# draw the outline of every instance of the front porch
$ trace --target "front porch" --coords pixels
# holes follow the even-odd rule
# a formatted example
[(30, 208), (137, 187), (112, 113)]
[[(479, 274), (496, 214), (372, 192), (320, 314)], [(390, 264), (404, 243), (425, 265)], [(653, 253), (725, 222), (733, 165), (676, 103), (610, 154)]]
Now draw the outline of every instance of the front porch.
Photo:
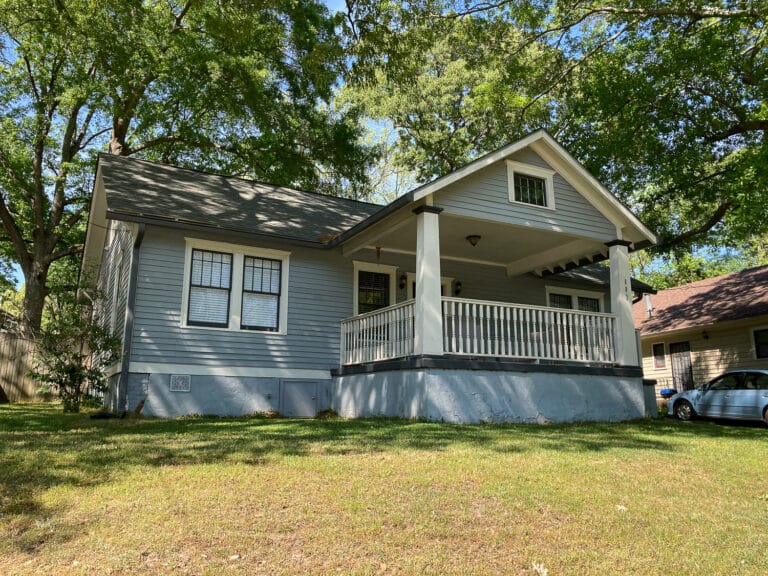
[[(462, 357), (485, 357), (522, 360), (574, 362), (583, 364), (612, 365), (615, 361), (614, 338), (616, 315), (509, 303), (474, 300), (442, 296), (441, 301), (441, 315), (442, 349), (444, 354)], [(340, 362), (342, 366), (383, 361), (412, 356), (415, 350), (415, 300), (411, 300), (343, 320), (341, 324), (341, 355)]]

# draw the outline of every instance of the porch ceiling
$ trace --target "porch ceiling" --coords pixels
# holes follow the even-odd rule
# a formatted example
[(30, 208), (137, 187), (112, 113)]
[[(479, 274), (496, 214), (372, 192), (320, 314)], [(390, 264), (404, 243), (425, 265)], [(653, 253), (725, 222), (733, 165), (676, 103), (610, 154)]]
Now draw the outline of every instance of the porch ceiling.
[[(600, 240), (586, 239), (562, 233), (487, 221), (464, 218), (442, 213), (440, 217), (440, 249), (442, 258), (474, 262), (506, 267), (510, 275), (532, 272), (541, 273), (559, 266), (564, 268), (570, 263), (586, 258), (590, 259), (598, 253), (604, 253), (608, 250)], [(401, 222), (400, 226), (379, 236), (368, 247), (379, 247), (383, 250), (411, 254), (416, 253), (416, 218), (409, 218), (407, 222)], [(482, 236), (476, 246), (472, 246), (466, 239), (470, 235)]]

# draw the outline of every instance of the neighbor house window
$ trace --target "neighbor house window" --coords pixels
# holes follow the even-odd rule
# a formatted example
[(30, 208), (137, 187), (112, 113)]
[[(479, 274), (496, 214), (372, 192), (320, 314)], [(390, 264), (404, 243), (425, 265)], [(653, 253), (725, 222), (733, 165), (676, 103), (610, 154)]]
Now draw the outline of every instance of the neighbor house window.
[(554, 171), (544, 168), (513, 161), (507, 161), (509, 197), (510, 202), (525, 204), (547, 208), (554, 209)]
[(652, 345), (654, 364), (654, 368), (659, 369), (666, 368), (666, 363), (665, 348), (664, 343), (657, 343)]
[(754, 337), (755, 349), (756, 358), (768, 358), (768, 329), (760, 329), (753, 332)]
[(396, 267), (362, 262), (354, 262), (354, 305), (356, 314), (362, 314), (384, 308), (395, 303), (396, 294), (395, 289)]
[(287, 319), (287, 275), (289, 253), (187, 238), (187, 255), (185, 263), (185, 283), (183, 297), (184, 311), (183, 324), (187, 326), (274, 332), (285, 332)]

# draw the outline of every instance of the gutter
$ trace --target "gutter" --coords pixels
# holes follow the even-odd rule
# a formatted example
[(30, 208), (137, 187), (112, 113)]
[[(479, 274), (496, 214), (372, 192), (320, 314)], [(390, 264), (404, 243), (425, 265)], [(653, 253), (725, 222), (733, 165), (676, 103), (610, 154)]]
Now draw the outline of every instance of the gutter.
[(127, 300), (120, 374), (118, 384), (118, 411), (123, 411), (127, 410), (127, 391), (134, 322), (134, 311), (136, 298), (139, 263), (140, 248), (145, 234), (146, 227), (144, 223), (139, 223), (138, 230), (134, 243), (131, 261), (131, 268), (129, 280), (129, 291)]

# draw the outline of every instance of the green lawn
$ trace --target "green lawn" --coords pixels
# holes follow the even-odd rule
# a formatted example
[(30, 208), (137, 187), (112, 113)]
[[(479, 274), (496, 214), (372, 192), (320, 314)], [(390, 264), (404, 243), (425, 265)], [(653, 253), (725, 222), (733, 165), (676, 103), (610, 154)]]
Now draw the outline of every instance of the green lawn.
[(41, 405), (0, 406), (0, 574), (420, 574), (652, 574), (768, 574), (768, 428), (701, 422), (683, 424), (667, 419), (619, 424), (471, 426), (380, 420), (376, 421), (188, 418), (179, 420), (91, 420), (85, 415), (63, 415), (57, 407)]

